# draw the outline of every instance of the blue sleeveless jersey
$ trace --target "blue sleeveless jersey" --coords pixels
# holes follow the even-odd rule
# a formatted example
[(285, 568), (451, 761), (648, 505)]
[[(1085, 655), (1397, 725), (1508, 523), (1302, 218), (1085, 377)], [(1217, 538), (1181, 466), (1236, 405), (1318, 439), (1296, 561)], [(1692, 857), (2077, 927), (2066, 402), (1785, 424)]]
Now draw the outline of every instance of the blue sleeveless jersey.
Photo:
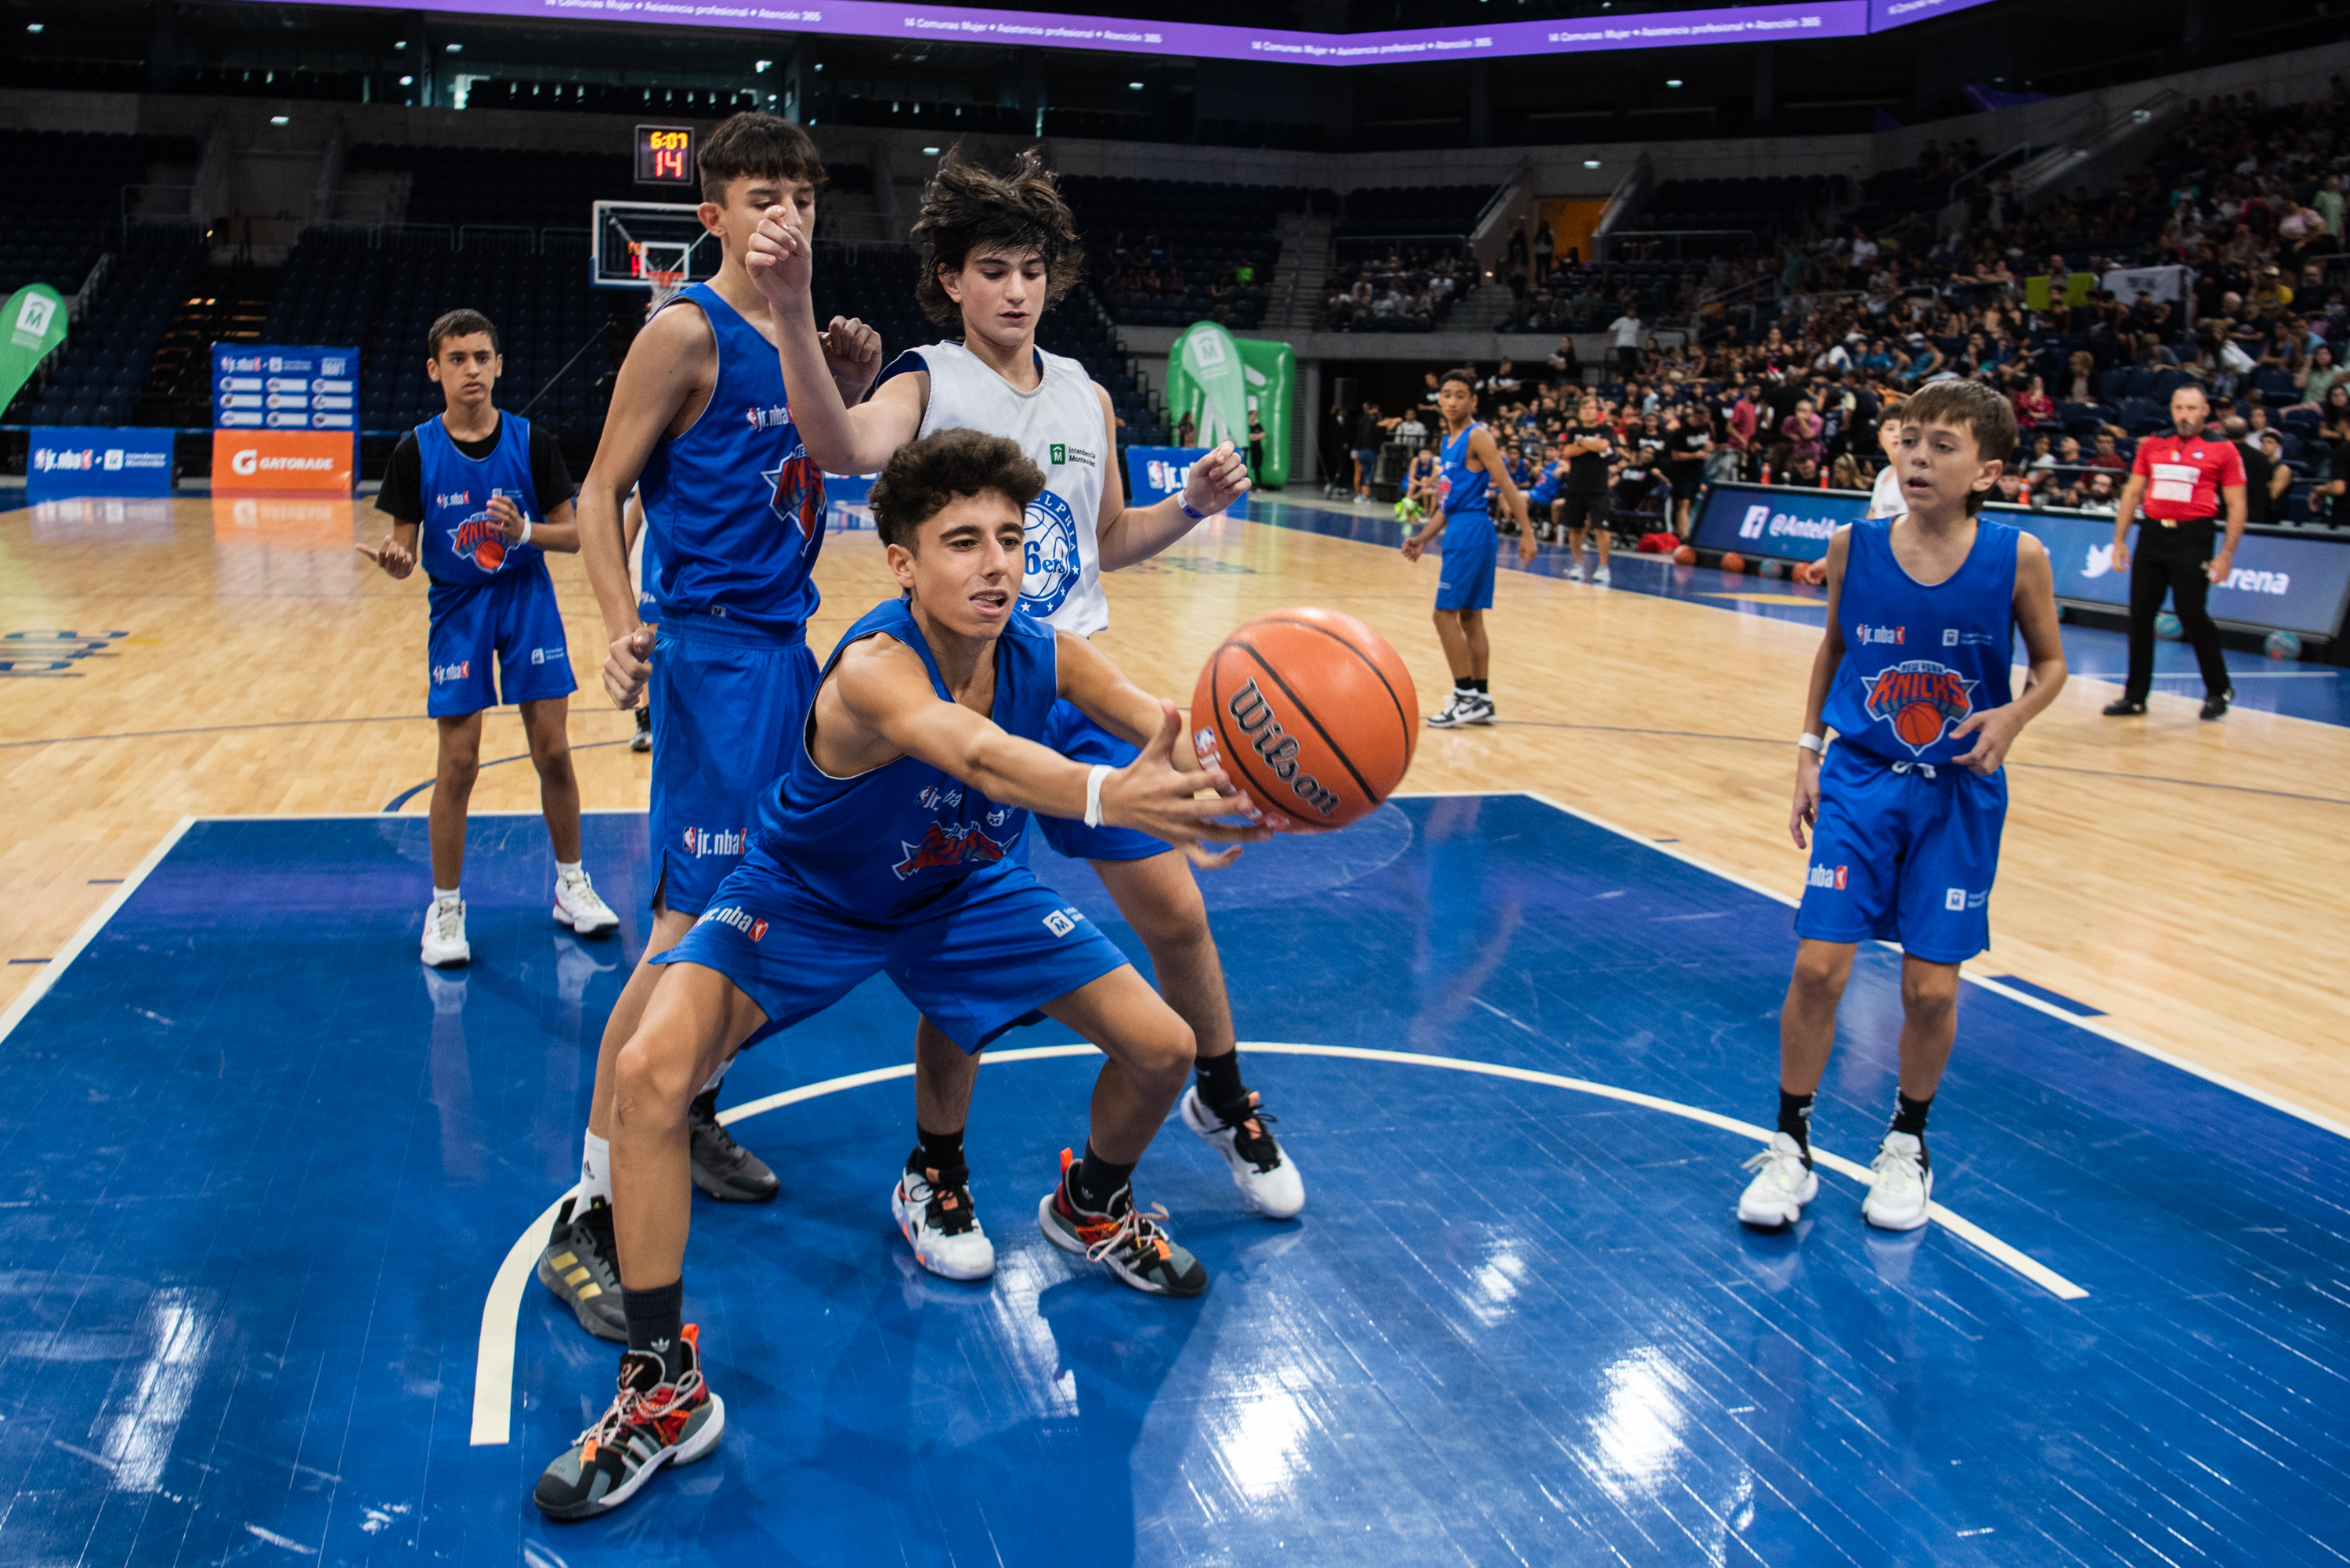
[(471, 459), (456, 447), (439, 415), (416, 427), (423, 515), (421, 531), (421, 564), (433, 584), (454, 588), (485, 586), (502, 572), (520, 572), (540, 560), (543, 553), (536, 545), (509, 545), (487, 507), (494, 494), (509, 496), (526, 521), (543, 523), (529, 462), (530, 425), (521, 416), (501, 412), (497, 444), (484, 459)]
[[(1023, 863), (1014, 852), (1029, 818), (1025, 809), (995, 804), (949, 774), (909, 755), (848, 780), (821, 771), (808, 751), (806, 719), (780, 786), (770, 793), (763, 811), (761, 849), (826, 903), (856, 919), (883, 923), (942, 911), (957, 895), (970, 896)], [(996, 645), (996, 683), (990, 720), (1007, 732), (1043, 743), (1057, 695), (1056, 635), (1048, 626), (1015, 610)], [(847, 647), (877, 632), (890, 635), (920, 656), (941, 701), (952, 701), (908, 602), (897, 599), (879, 606), (850, 627), (826, 664), (818, 690)]]
[(724, 617), (784, 638), (797, 636), (820, 600), (809, 576), (824, 542), (826, 507), (822, 472), (807, 456), (791, 419), (776, 348), (704, 283), (681, 289), (671, 303), (686, 299), (702, 308), (714, 334), (719, 372), (710, 400), (691, 428), (657, 443), (639, 480), (648, 524), (653, 533), (646, 587), (665, 612)]
[(1483, 514), (1491, 476), (1482, 471), (1473, 471), (1467, 466), (1471, 436), (1481, 426), (1472, 421), (1459, 435), (1445, 439), (1440, 449), (1438, 493), (1447, 515), (1466, 513)]
[(1976, 743), (1973, 735), (1953, 739), (1951, 731), (1972, 712), (2009, 703), (2018, 528), (1978, 515), (1976, 541), (1960, 568), (1940, 585), (1921, 587), (1897, 562), (1890, 543), (1891, 519), (1852, 524), (1837, 608), (1845, 649), (1825, 705), (1825, 719), (1839, 741), (1888, 762), (1945, 765)]

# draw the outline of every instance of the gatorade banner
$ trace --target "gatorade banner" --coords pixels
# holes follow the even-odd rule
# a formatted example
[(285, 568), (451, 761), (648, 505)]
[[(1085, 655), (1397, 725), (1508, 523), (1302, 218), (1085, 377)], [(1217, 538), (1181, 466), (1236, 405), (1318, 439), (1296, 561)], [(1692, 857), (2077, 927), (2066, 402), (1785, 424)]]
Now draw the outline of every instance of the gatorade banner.
[(1254, 412), (1264, 432), (1255, 481), (1263, 486), (1285, 484), (1290, 471), (1290, 432), (1295, 380), (1294, 351), (1286, 342), (1235, 338), (1223, 327), (1211, 322), (1201, 322), (1185, 330), (1170, 348), (1166, 398), (1170, 421), (1191, 412), (1196, 422), (1198, 445), (1209, 449), (1227, 439), (1245, 456), (1249, 446), (1250, 415)]
[(353, 491), (356, 474), (356, 437), (350, 432), (278, 431), (214, 431), (212, 488), (214, 495), (290, 493), (349, 495)]
[(5, 323), (5, 337), (0, 337), (0, 407), (6, 406), (47, 356), (65, 341), (68, 331), (68, 313), (61, 295), (46, 284), (31, 284), (17, 290), (0, 309), (0, 323)]
[(171, 494), (174, 433), (171, 429), (72, 427), (36, 427), (31, 433), (27, 457), (26, 491), (30, 502), (87, 497), (158, 497)]

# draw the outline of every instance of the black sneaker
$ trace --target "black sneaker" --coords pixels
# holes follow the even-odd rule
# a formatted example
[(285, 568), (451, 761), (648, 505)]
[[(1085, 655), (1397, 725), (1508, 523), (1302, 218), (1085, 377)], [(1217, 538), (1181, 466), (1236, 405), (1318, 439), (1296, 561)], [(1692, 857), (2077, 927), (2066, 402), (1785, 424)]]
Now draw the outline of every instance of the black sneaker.
[(2143, 716), (2147, 711), (2147, 703), (2141, 700), (2134, 700), (2125, 697), (2109, 703), (2101, 710), (2104, 716)]
[(535, 1270), (539, 1282), (574, 1312), (583, 1328), (598, 1338), (625, 1344), (629, 1338), (617, 1272), (612, 1210), (602, 1200), (593, 1201), (583, 1213), (574, 1216), (575, 1199), (565, 1200)]
[(1062, 1177), (1054, 1189), (1039, 1201), (1039, 1228), (1055, 1246), (1105, 1264), (1119, 1281), (1147, 1293), (1180, 1297), (1198, 1296), (1209, 1287), (1209, 1273), (1192, 1254), (1173, 1241), (1161, 1226), (1167, 1216), (1164, 1208), (1156, 1204), (1147, 1215), (1135, 1208), (1129, 1184), (1113, 1196), (1106, 1211), (1091, 1211), (1078, 1206), (1069, 1191), (1069, 1172), (1077, 1161), (1070, 1149), (1062, 1151)]
[(681, 1368), (674, 1380), (663, 1380), (664, 1362), (660, 1353), (630, 1350), (621, 1359), (616, 1397), (605, 1415), (546, 1469), (534, 1490), (533, 1501), (550, 1519), (578, 1520), (601, 1514), (629, 1500), (664, 1464), (690, 1464), (705, 1457), (716, 1447), (724, 1428), (723, 1401), (709, 1391), (699, 1368), (698, 1327), (687, 1324), (682, 1333)]
[(710, 1089), (690, 1104), (688, 1120), (691, 1141), (691, 1170), (693, 1186), (712, 1198), (727, 1202), (766, 1202), (779, 1196), (780, 1181), (766, 1164), (737, 1143), (718, 1120), (716, 1110), (717, 1089)]
[(630, 742), (630, 750), (635, 753), (650, 753), (652, 742), (652, 738), (649, 706), (639, 706), (635, 711), (635, 731)]
[(2219, 719), (2229, 710), (2234, 689), (2230, 688), (2224, 692), (2209, 696), (2200, 710), (2199, 716), (2201, 720), (2211, 721)]

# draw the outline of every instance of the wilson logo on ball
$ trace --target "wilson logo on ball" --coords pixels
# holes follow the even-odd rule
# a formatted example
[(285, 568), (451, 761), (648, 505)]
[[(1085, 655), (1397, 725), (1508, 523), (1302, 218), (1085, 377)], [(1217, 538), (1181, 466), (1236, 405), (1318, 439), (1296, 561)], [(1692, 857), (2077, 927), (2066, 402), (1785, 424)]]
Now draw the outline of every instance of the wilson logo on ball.
[(1399, 784), (1409, 763), (1418, 732), (1416, 693), (1399, 659), (1376, 631), (1351, 617), (1316, 607), (1277, 611), (1242, 627), (1213, 654), (1199, 680), (1192, 704), (1193, 746), (1203, 764), (1221, 768), (1266, 825), (1279, 831), (1316, 832), (1343, 826), (1378, 808)]

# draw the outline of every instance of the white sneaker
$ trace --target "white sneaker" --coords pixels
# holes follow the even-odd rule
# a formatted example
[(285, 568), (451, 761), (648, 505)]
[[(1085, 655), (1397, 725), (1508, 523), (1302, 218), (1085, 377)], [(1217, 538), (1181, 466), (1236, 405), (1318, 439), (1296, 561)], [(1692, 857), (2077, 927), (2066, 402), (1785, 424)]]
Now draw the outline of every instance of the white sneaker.
[(1263, 1125), (1274, 1118), (1253, 1113), (1260, 1097), (1251, 1093), (1252, 1114), (1236, 1123), (1227, 1123), (1201, 1101), (1195, 1085), (1188, 1088), (1178, 1105), (1184, 1126), (1222, 1155), (1230, 1168), (1235, 1185), (1252, 1207), (1269, 1219), (1287, 1220), (1300, 1212), (1305, 1200), (1302, 1177)]
[(1911, 1231), (1926, 1225), (1934, 1177), (1926, 1161), (1923, 1141), (1914, 1135), (1888, 1131), (1872, 1165), (1872, 1184), (1863, 1204), (1863, 1217), (1869, 1225), (1890, 1231)]
[(1744, 1168), (1758, 1172), (1740, 1198), (1737, 1213), (1742, 1223), (1760, 1228), (1779, 1229), (1798, 1221), (1804, 1206), (1817, 1197), (1817, 1175), (1804, 1161), (1803, 1147), (1792, 1135), (1775, 1131), (1768, 1147), (1744, 1163)]
[(470, 946), (466, 937), (464, 919), (465, 907), (461, 898), (437, 899), (427, 908), (420, 958), (424, 964), (437, 968), (466, 964), (470, 958)]
[(969, 1191), (967, 1167), (950, 1171), (917, 1168), (910, 1160), (893, 1190), (891, 1210), (917, 1261), (930, 1272), (950, 1280), (974, 1281), (988, 1278), (995, 1268), (994, 1249), (977, 1220)]
[(581, 935), (599, 935), (616, 929), (619, 919), (594, 890), (589, 875), (583, 870), (569, 877), (559, 875), (555, 888), (553, 919)]
[(1592, 586), (1605, 587), (1609, 586), (1611, 580), (1609, 568), (1605, 564), (1596, 567), (1590, 576), (1589, 581)]
[(1480, 722), (1475, 716), (1478, 711), (1477, 694), (1456, 688), (1451, 693), (1446, 707), (1437, 714), (1429, 716), (1425, 721), (1429, 727), (1443, 729), (1456, 728), (1468, 723)]
[(1586, 568), (1578, 557), (1569, 566), (1567, 572), (1568, 580), (1577, 583), (1586, 581)]
[(1461, 722), (1468, 724), (1489, 725), (1495, 722), (1496, 714), (1495, 706), (1489, 693), (1480, 692), (1473, 694), (1473, 705), (1471, 711)]

